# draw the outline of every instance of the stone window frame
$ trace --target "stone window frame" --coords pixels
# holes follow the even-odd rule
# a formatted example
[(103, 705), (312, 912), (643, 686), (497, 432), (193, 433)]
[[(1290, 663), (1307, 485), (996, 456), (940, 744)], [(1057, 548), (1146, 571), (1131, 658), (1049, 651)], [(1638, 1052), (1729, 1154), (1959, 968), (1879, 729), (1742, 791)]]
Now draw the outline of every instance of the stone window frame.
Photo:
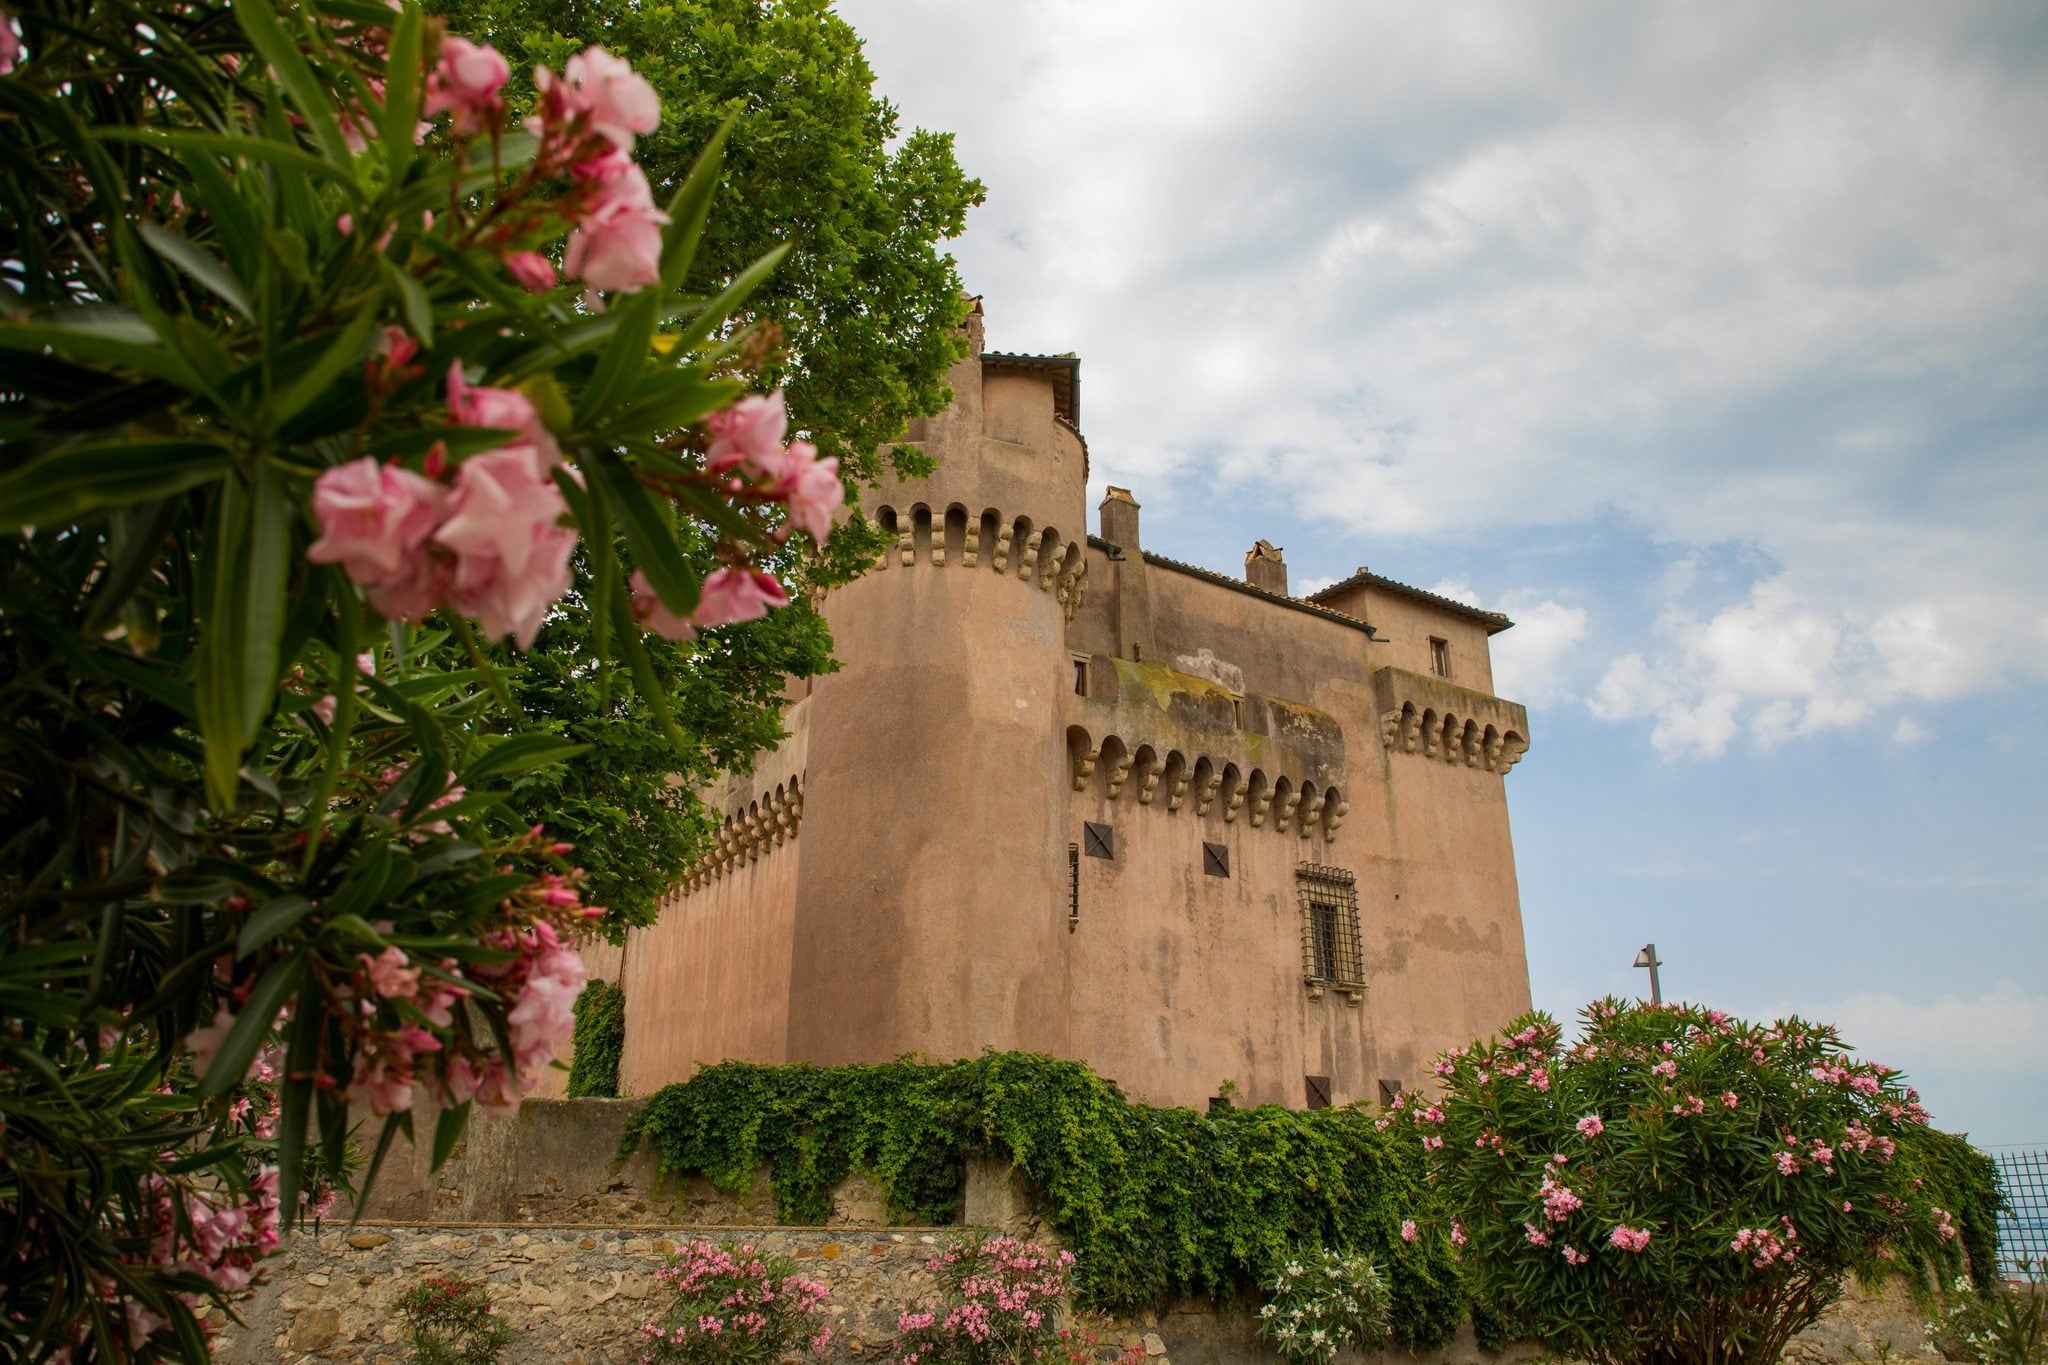
[(1303, 862), (1296, 869), (1297, 894), (1300, 907), (1304, 979), (1311, 999), (1319, 999), (1327, 988), (1345, 992), (1349, 1005), (1360, 1005), (1366, 985), (1363, 968), (1362, 937), (1355, 875), (1348, 870)]
[(1450, 643), (1448, 638), (1431, 636), (1429, 640), (1432, 672), (1439, 677), (1450, 679), (1452, 675), (1450, 652)]

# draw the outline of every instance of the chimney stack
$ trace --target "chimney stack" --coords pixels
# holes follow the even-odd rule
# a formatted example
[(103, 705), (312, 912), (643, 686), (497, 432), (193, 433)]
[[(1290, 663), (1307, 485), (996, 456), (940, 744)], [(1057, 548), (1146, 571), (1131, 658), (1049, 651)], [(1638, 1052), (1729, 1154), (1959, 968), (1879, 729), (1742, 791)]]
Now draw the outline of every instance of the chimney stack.
[(1287, 572), (1282, 550), (1261, 538), (1245, 556), (1245, 579), (1252, 586), (1283, 597), (1288, 595)]
[(1139, 526), (1139, 507), (1129, 489), (1109, 487), (1099, 509), (1099, 524), (1101, 538), (1135, 555), (1140, 549)]

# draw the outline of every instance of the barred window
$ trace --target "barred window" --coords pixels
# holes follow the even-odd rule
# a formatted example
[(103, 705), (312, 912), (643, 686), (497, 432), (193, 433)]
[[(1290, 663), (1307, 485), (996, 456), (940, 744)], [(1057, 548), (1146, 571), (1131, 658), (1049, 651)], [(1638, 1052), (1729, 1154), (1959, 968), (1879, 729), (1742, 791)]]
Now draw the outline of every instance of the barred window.
[(1302, 913), (1305, 975), (1308, 981), (1355, 988), (1363, 985), (1361, 938), (1355, 876), (1347, 870), (1302, 863), (1297, 870), (1297, 884)]

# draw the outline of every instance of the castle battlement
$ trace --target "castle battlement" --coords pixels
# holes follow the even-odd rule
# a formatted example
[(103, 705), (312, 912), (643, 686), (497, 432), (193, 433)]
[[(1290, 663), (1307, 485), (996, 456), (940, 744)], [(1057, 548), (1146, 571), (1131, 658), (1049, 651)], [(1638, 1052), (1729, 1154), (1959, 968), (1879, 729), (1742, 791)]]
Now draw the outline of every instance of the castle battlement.
[(1078, 358), (985, 352), (977, 305), (948, 409), (905, 433), (937, 462), (931, 477), (865, 490), (860, 510), (893, 539), (879, 566), (823, 600), (841, 670), (806, 683), (785, 710), (785, 741), (704, 795), (726, 818), (708, 855), (675, 875), (659, 925), (631, 936), (619, 970), (626, 997), (625, 1085), (643, 1093), (713, 1060), (875, 1062), (914, 1052), (944, 1059), (1015, 1047), (1085, 1060), (1137, 1098), (1200, 1105), (1229, 1083), (1243, 1102), (1340, 1103), (1427, 1081), (1428, 1059), (1527, 1010), (1529, 995), (1503, 778), (1528, 748), (1527, 712), (1493, 693), (1487, 641), (1508, 619), (1363, 571), (1306, 599), (1290, 595), (1284, 550), (1260, 539), (1246, 552), (1242, 577), (1172, 560), (1143, 548), (1137, 495), (1110, 488), (1088, 534)]

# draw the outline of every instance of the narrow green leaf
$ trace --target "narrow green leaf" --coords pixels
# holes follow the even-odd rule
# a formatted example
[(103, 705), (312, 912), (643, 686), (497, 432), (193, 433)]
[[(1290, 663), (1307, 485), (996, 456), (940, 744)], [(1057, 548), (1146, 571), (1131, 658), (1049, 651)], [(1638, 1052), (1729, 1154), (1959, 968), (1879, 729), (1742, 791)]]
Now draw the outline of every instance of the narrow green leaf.
[(276, 699), (281, 640), (286, 618), (287, 589), (291, 575), (291, 553), (297, 509), (286, 488), (282, 472), (268, 462), (258, 465), (251, 493), (251, 521), (243, 569), (242, 648), (239, 658), (242, 732), (252, 736)]
[(270, 66), (330, 163), (344, 167), (351, 165), (350, 154), (334, 116), (331, 96), (307, 63), (298, 46), (280, 23), (274, 0), (232, 0), (236, 18), (257, 53)]
[(767, 253), (744, 271), (723, 291), (706, 305), (695, 318), (678, 332), (671, 358), (682, 364), (696, 347), (732, 314), (773, 271), (790, 250), (792, 244), (784, 243)]
[(381, 272), (397, 297), (409, 329), (424, 346), (432, 346), (434, 333), (434, 310), (430, 296), (422, 283), (397, 265), (387, 256), (380, 254), (378, 260)]
[(309, 367), (300, 373), (282, 397), (271, 404), (268, 415), (274, 426), (281, 426), (315, 399), (340, 376), (357, 365), (368, 351), (371, 336), (379, 317), (378, 300), (372, 298)]
[(359, 1222), (376, 1179), (399, 1133), (403, 1131), (410, 1141), (412, 1134), (411, 1116), (407, 1112), (391, 1113), (386, 1118), (373, 1154), (361, 1178), (351, 1213), (350, 1227)]
[(698, 246), (722, 168), (724, 146), (739, 117), (737, 112), (729, 116), (701, 151), (688, 176), (678, 188), (667, 207), (670, 222), (665, 228), (659, 293), (671, 293), (683, 283)]
[(631, 467), (615, 456), (598, 456), (583, 462), (584, 472), (603, 483), (637, 565), (665, 606), (680, 616), (688, 616), (698, 605), (701, 582), (684, 558), (676, 537), (672, 518), (637, 480)]
[[(149, 325), (134, 314), (108, 310), (64, 310), (62, 325), (50, 322), (0, 325), (0, 349), (37, 354), (50, 350), (62, 356), (115, 366), (171, 382), (192, 391), (204, 388), (196, 372), (175, 349), (166, 346)], [(106, 317), (94, 320), (90, 314), (105, 311)]]
[(241, 665), (243, 630), (241, 612), (246, 603), (242, 579), (249, 528), (249, 498), (241, 479), (226, 478), (209, 523), (207, 542), (211, 553), (202, 556), (200, 590), (202, 641), (196, 655), (195, 708), (204, 747), (204, 765), (208, 798), (222, 812), (233, 807), (241, 756), (251, 734), (241, 723), (248, 708), (238, 692), (244, 675)]
[(458, 782), (465, 786), (475, 785), (486, 777), (498, 775), (515, 776), (560, 764), (589, 751), (592, 746), (567, 740), (548, 734), (521, 734), (508, 737), (493, 745), (463, 770)]
[(194, 246), (189, 240), (154, 223), (137, 222), (137, 231), (146, 244), (174, 266), (221, 298), (247, 321), (255, 320), (255, 310), (243, 288), (223, 263)]
[(313, 906), (307, 898), (297, 895), (288, 895), (273, 900), (255, 910), (245, 922), (237, 939), (237, 957), (247, 958), (297, 923), (312, 911)]
[(290, 994), (297, 988), (306, 968), (306, 959), (295, 957), (273, 964), (259, 979), (199, 1085), (198, 1092), (202, 1100), (217, 1097), (242, 1080)]
[(416, 156), (415, 130), (419, 117), (422, 76), (421, 14), (416, 5), (406, 4), (391, 24), (385, 76), (385, 98), (381, 124), (382, 138), (392, 185), (402, 184)]
[(471, 1102), (465, 1102), (452, 1108), (442, 1110), (437, 1120), (432, 1152), (432, 1169), (438, 1171), (445, 1163), (465, 1129), (472, 1109)]
[(54, 451), (0, 477), (0, 526), (12, 531), (23, 526), (53, 527), (67, 523), (92, 510), (161, 500), (217, 479), (232, 466), (230, 454), (219, 447), (195, 441), (162, 440), (88, 444)]
[(283, 1224), (288, 1228), (298, 1223), (309, 1110), (315, 1093), (314, 1072), (319, 1060), (319, 1035), (326, 1022), (325, 1004), (317, 982), (309, 982), (299, 997), (288, 1031), (284, 1083), (279, 1092), (279, 1119), (277, 1137), (280, 1207)]
[(214, 223), (231, 269), (245, 277), (255, 273), (259, 265), (263, 233), (243, 193), (222, 169), (216, 155), (191, 147), (183, 147), (176, 153), (192, 183), (189, 195)]
[(362, 203), (360, 187), (346, 165), (338, 165), (287, 142), (253, 136), (240, 136), (180, 130), (167, 131), (147, 128), (117, 127), (94, 130), (94, 136), (103, 140), (124, 141), (191, 149), (232, 157), (244, 157), (349, 188), (353, 204)]
[(657, 295), (651, 290), (642, 292), (617, 311), (621, 314), (618, 327), (578, 398), (577, 409), (579, 422), (588, 429), (604, 426), (611, 411), (633, 390), (651, 354), (651, 344), (658, 306)]
[(601, 431), (605, 437), (656, 436), (681, 429), (730, 404), (745, 392), (744, 384), (731, 380), (709, 379), (695, 371), (663, 368), (645, 377), (631, 403)]
[(677, 725), (666, 696), (643, 644), (639, 625), (633, 619), (623, 597), (615, 597), (613, 602), (614, 632), (620, 652), (635, 680), (636, 685), (662, 731), (679, 753), (689, 752), (689, 743)]

